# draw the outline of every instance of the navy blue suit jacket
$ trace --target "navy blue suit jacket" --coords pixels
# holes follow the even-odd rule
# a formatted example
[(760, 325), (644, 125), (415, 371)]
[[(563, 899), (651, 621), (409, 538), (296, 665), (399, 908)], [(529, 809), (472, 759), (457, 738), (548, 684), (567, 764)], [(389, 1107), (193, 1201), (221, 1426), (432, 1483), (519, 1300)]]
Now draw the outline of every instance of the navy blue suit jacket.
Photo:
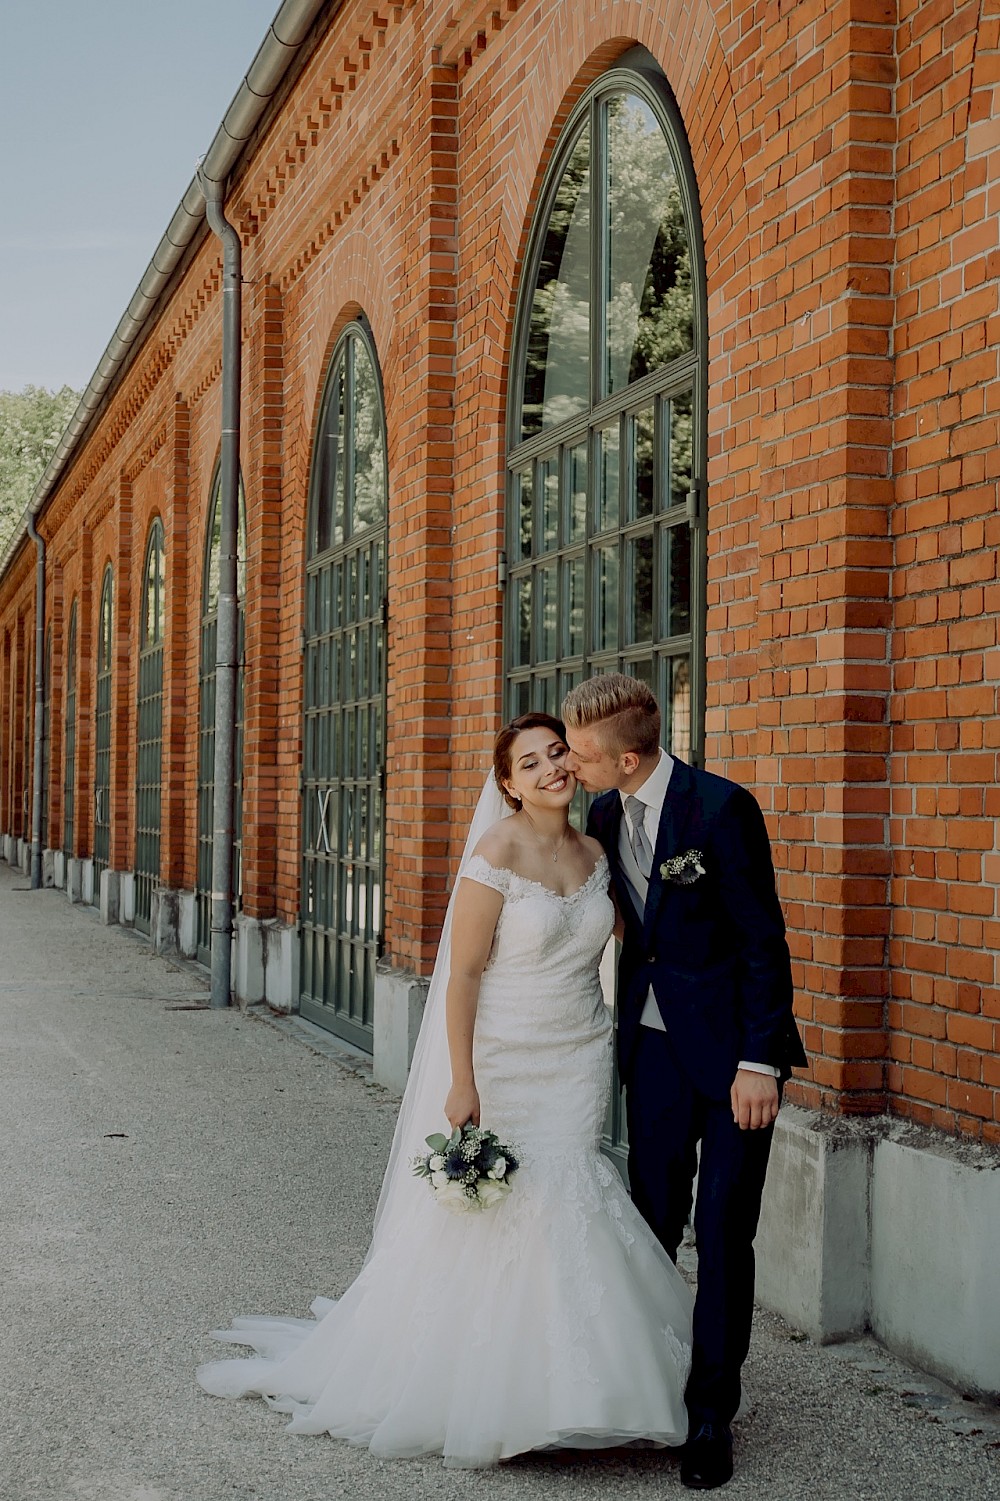
[[(700, 1091), (719, 1101), (728, 1097), (739, 1061), (768, 1063), (784, 1075), (807, 1062), (793, 1017), (790, 961), (764, 818), (754, 797), (741, 785), (689, 766), (675, 758), (660, 820), (643, 920), (619, 862), (619, 833), (623, 812), (620, 794), (614, 790), (599, 797), (591, 808), (587, 829), (606, 849), (625, 929), (618, 976), (618, 1047), (621, 1073), (627, 1085), (630, 1063), (639, 1034), (639, 1020), (650, 985), (677, 1059)], [(672, 856), (700, 850), (706, 874), (687, 886), (664, 879), (659, 867)]]

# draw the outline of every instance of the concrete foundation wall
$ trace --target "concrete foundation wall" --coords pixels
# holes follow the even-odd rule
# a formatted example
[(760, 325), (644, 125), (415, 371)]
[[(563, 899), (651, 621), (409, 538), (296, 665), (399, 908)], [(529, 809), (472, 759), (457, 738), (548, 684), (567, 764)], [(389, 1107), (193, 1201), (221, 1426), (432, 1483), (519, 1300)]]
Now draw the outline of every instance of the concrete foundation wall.
[(869, 1307), (869, 1192), (871, 1143), (864, 1133), (853, 1132), (848, 1124), (787, 1105), (782, 1108), (774, 1138), (757, 1241), (757, 1296), (762, 1305), (774, 1310), (814, 1338), (823, 1341), (845, 1337), (866, 1327)]
[(979, 1393), (1000, 1397), (1000, 1162), (967, 1146), (887, 1139), (878, 1143), (874, 1156), (871, 1274), (872, 1278), (871, 1329), (880, 1340), (909, 1359)]
[(996, 1267), (1000, 1234), (1000, 1155), (970, 1143), (955, 1142), (897, 1121), (851, 1122), (784, 1106), (777, 1124), (757, 1241), (757, 1300), (818, 1340), (835, 1341), (871, 1330), (883, 1344), (920, 1366), (981, 1395), (1000, 1399), (1000, 1300)]
[(373, 1075), (376, 1081), (396, 1093), (403, 1093), (423, 1013), (428, 989), (428, 980), (395, 969), (388, 965), (379, 965), (376, 974), (374, 1002), (373, 1053)]
[(150, 919), (150, 938), (156, 952), (166, 954), (175, 953), (185, 958), (195, 958), (197, 951), (196, 915), (196, 903), (194, 892), (176, 890), (164, 887), (155, 887), (151, 896)]
[(240, 913), (235, 917), (232, 981), (233, 992), (239, 1004), (245, 1006), (264, 1002), (274, 1010), (286, 1014), (297, 1011), (299, 1002), (300, 942), (297, 927), (271, 919), (259, 920)]

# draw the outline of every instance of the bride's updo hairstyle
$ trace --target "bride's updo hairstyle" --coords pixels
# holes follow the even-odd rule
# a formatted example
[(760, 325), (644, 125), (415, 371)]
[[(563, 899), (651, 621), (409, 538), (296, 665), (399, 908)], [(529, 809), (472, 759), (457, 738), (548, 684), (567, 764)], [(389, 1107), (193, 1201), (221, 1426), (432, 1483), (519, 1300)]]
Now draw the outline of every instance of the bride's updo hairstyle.
[(515, 809), (520, 808), (520, 802), (510, 795), (504, 784), (512, 775), (513, 745), (521, 732), (542, 727), (565, 743), (565, 726), (562, 721), (544, 712), (528, 712), (514, 719), (499, 732), (495, 740), (493, 756), (493, 771), (498, 788), (509, 806)]
[(659, 707), (651, 690), (643, 681), (621, 673), (607, 673), (585, 680), (567, 694), (562, 706), (564, 718), (571, 729), (595, 729), (606, 752), (616, 758), (629, 752), (642, 756), (656, 755), (659, 747), (661, 720)]

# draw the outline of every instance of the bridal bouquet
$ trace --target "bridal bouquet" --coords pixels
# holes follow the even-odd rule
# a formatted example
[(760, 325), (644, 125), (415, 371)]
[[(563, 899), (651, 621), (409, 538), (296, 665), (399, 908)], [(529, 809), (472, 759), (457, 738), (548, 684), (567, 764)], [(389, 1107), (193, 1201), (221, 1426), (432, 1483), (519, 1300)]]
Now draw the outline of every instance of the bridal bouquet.
[(428, 1181), (438, 1202), (455, 1213), (479, 1212), (499, 1202), (510, 1193), (512, 1177), (519, 1165), (513, 1149), (501, 1143), (493, 1132), (468, 1124), (453, 1131), (450, 1138), (438, 1133), (426, 1138), (430, 1153), (412, 1158), (412, 1168), (415, 1175)]

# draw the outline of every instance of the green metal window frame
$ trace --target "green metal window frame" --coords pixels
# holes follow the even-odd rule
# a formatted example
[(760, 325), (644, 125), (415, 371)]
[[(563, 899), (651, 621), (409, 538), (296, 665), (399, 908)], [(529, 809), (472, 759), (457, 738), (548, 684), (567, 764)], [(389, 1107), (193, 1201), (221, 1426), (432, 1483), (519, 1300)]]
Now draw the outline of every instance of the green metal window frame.
[(22, 837), (29, 845), (32, 841), (33, 807), (33, 736), (35, 699), (33, 631), (32, 638), (26, 645), (25, 668), (23, 686), (24, 708), (22, 752)]
[[(636, 47), (590, 87), (570, 116), (553, 156), (533, 223), (518, 300), (508, 404), (504, 665), (506, 711), (510, 717), (534, 708), (558, 714), (563, 695), (584, 678), (603, 671), (630, 672), (648, 681), (663, 708), (665, 748), (698, 765), (704, 754), (707, 410), (707, 297), (697, 187), (683, 123), (665, 77), (646, 50)], [(682, 199), (692, 287), (692, 347), (607, 395), (609, 356), (604, 299), (609, 297), (609, 100), (635, 95), (653, 114), (667, 144)], [(531, 315), (542, 256), (561, 184), (584, 132), (589, 130), (589, 402), (584, 409), (525, 437), (524, 401)], [(622, 1090), (616, 1080), (606, 1124), (605, 1147), (623, 1171), (627, 1144)], [(573, 816), (582, 823), (586, 807), (577, 807)]]
[(113, 641), (114, 575), (110, 562), (103, 573), (98, 619), (95, 712), (94, 831), (93, 838), (93, 904), (100, 905), (100, 874), (108, 868), (110, 849), (110, 793)]
[[(368, 1053), (372, 1051), (375, 968), (383, 943), (388, 468), (384, 397), (377, 351), (366, 321), (351, 323), (340, 336), (327, 372), (313, 452), (307, 532), (304, 686), (300, 1008), (303, 1014)], [(364, 488), (369, 508), (374, 494), (379, 495), (380, 519), (362, 516), (360, 497)], [(359, 386), (358, 357), (367, 359), (374, 379), (373, 390)], [(366, 443), (381, 454), (381, 476), (373, 466), (362, 470)], [(343, 422), (331, 429), (335, 402)]]
[(49, 841), (48, 826), (50, 801), (51, 747), (51, 684), (52, 662), (52, 626), (50, 622), (46, 632), (44, 656), (44, 682), (42, 738), (41, 826), (41, 847), (46, 850)]
[[(213, 565), (219, 545), (221, 466), (217, 463), (211, 485), (203, 569), (199, 672), (198, 796), (198, 839), (196, 871), (197, 958), (205, 965), (211, 964), (211, 902), (214, 831), (215, 692), (217, 645), (217, 575)], [(238, 644), (239, 666), (236, 685), (236, 729), (234, 763), (234, 837), (233, 870), (234, 911), (240, 910), (242, 863), (242, 789), (243, 767), (245, 612), (247, 537), (245, 493), (241, 476), (239, 490), (238, 584)]]
[(159, 882), (160, 872), (163, 688), (163, 668), (165, 621), (165, 539), (162, 521), (157, 516), (150, 525), (143, 567), (140, 609), (137, 712), (136, 781), (135, 908), (134, 920), (138, 930), (150, 934), (152, 894)]
[(75, 794), (76, 748), (77, 674), (77, 602), (74, 597), (70, 610), (66, 664), (67, 681), (64, 738), (63, 829), (63, 850), (67, 857), (75, 855)]

